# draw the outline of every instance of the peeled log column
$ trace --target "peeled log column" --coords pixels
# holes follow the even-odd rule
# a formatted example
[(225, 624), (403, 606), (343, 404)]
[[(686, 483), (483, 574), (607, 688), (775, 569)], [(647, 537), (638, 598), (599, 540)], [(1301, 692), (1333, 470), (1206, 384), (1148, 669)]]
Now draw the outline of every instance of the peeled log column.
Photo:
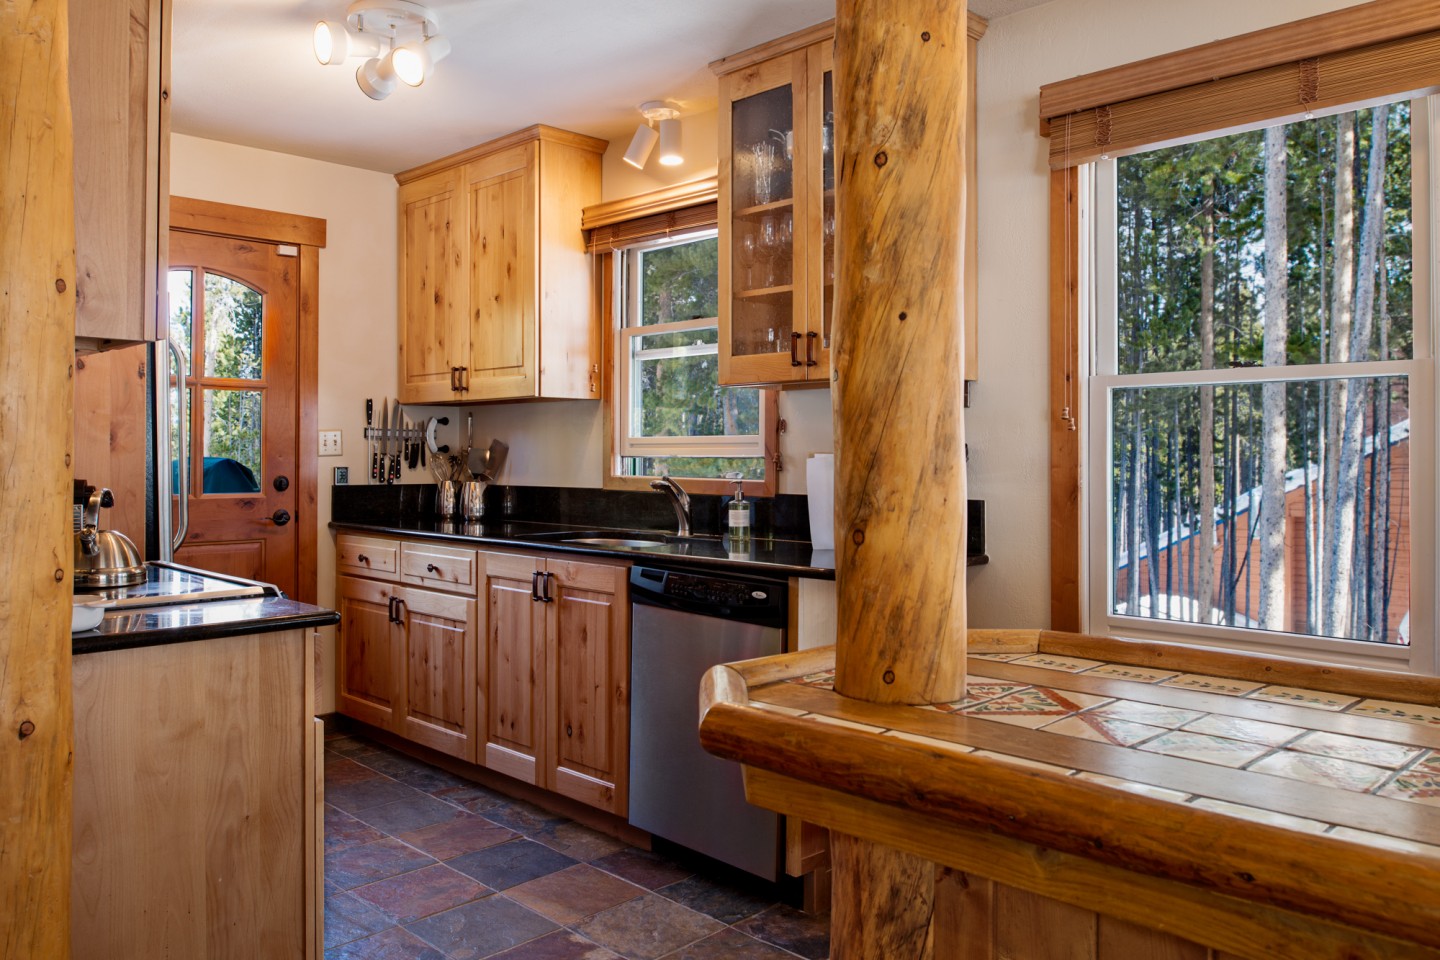
[(835, 384), (838, 633), (835, 689), (843, 695), (872, 702), (923, 703), (961, 699), (965, 682), (965, 496), (962, 412), (962, 261), (964, 232), (967, 15), (965, 0), (839, 0), (836, 24), (836, 113), (839, 153)]

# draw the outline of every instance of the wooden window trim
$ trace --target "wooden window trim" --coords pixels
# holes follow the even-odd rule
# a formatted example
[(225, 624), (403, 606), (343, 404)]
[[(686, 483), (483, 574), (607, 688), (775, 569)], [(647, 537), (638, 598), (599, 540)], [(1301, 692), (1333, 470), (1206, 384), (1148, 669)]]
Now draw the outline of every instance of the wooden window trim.
[(1057, 169), (1113, 154), (1269, 123), (1370, 100), (1429, 92), (1440, 84), (1440, 8), (1431, 0), (1374, 0), (1368, 3), (1046, 85), (1040, 89), (1041, 132), (1051, 138), (1050, 165)]
[(1079, 252), (1078, 171), (1073, 167), (1051, 172), (1049, 194), (1049, 330), (1050, 413), (1049, 417), (1051, 629), (1079, 633), (1082, 628), (1082, 482), (1080, 378), (1081, 362), (1079, 311)]
[[(297, 514), (314, 519), (318, 510), (319, 458), (303, 440), (318, 433), (319, 249), (325, 245), (327, 220), (317, 218), (184, 197), (170, 197), (170, 229), (299, 246), (297, 361), (298, 444), (296, 470)], [(314, 604), (318, 596), (318, 530), (313, 522), (299, 522), (297, 536), (297, 600)]]

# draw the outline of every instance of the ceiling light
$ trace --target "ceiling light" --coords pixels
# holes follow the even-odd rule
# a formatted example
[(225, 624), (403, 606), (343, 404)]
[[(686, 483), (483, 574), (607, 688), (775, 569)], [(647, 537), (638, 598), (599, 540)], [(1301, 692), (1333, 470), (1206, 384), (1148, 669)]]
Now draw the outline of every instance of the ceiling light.
[(373, 58), (368, 60), (357, 69), (356, 80), (361, 90), (373, 100), (382, 100), (389, 96), (396, 88), (397, 77), (393, 64), (393, 53), (383, 58)]
[[(678, 108), (663, 101), (647, 101), (638, 108), (647, 121), (638, 127), (623, 160), (639, 170), (643, 168), (658, 140), (661, 150), (659, 161), (662, 165), (672, 166), (684, 162), (680, 150), (681, 133)], [(651, 124), (658, 122), (658, 133)]]
[(314, 54), (320, 63), (326, 65), (342, 65), (348, 57), (357, 56), (374, 57), (380, 52), (382, 44), (381, 38), (375, 34), (350, 31), (345, 23), (334, 21), (318, 21), (315, 26), (313, 41)]
[(420, 86), (433, 72), (435, 64), (451, 52), (451, 42), (442, 34), (419, 41), (412, 41), (396, 48), (393, 55), (394, 68), (400, 80), (411, 86)]

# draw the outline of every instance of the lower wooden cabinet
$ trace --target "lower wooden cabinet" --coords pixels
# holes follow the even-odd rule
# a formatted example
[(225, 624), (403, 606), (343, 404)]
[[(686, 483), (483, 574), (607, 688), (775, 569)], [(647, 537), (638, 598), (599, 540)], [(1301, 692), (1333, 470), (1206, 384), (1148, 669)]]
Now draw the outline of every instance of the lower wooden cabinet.
[(466, 551), (431, 543), (396, 542), (343, 534), (339, 537), (337, 603), (340, 614), (338, 712), (450, 755), (621, 816), (627, 813), (629, 690), (628, 564), (515, 552)]

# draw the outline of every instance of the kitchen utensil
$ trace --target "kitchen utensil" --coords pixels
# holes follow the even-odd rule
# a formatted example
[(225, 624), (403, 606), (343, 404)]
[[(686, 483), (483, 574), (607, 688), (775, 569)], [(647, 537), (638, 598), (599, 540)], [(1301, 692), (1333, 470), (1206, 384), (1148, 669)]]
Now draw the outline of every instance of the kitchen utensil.
[(497, 439), (493, 439), (485, 455), (485, 465), (480, 478), (488, 483), (496, 483), (505, 464), (508, 453), (508, 445)]
[(458, 491), (456, 482), (449, 480), (442, 480), (437, 485), (437, 495), (436, 502), (438, 515), (443, 518), (453, 518), (456, 512)]
[(109, 602), (102, 596), (95, 594), (77, 594), (72, 597), (72, 633), (95, 629), (103, 620), (105, 606)]
[(388, 462), (390, 422), (389, 401), (386, 397), (382, 402), (381, 427), (379, 443), (380, 449), (379, 464), (377, 478), (380, 483), (388, 483)]
[(100, 531), (99, 526), (100, 508), (113, 506), (113, 493), (107, 488), (94, 488), (82, 513), (82, 527), (74, 536), (74, 583), (82, 587), (108, 587), (137, 584), (146, 581), (145, 563), (134, 543), (120, 531)]
[(459, 498), (460, 514), (463, 520), (475, 520), (483, 517), (483, 495), (485, 487), (485, 482), (472, 480), (459, 484)]
[(421, 456), (423, 445), (416, 434), (418, 429), (413, 421), (407, 423), (407, 435), (409, 439), (407, 462), (410, 469), (415, 470), (421, 463)]
[(390, 482), (398, 481), (401, 477), (401, 435), (403, 419), (402, 420), (400, 403), (397, 398), (394, 405), (395, 417), (394, 428), (397, 435), (394, 440), (392, 447), (390, 477)]
[(379, 474), (378, 451), (377, 441), (373, 434), (373, 417), (374, 413), (373, 398), (366, 398), (366, 432), (368, 443), (368, 449), (370, 465), (371, 482), (378, 480)]

